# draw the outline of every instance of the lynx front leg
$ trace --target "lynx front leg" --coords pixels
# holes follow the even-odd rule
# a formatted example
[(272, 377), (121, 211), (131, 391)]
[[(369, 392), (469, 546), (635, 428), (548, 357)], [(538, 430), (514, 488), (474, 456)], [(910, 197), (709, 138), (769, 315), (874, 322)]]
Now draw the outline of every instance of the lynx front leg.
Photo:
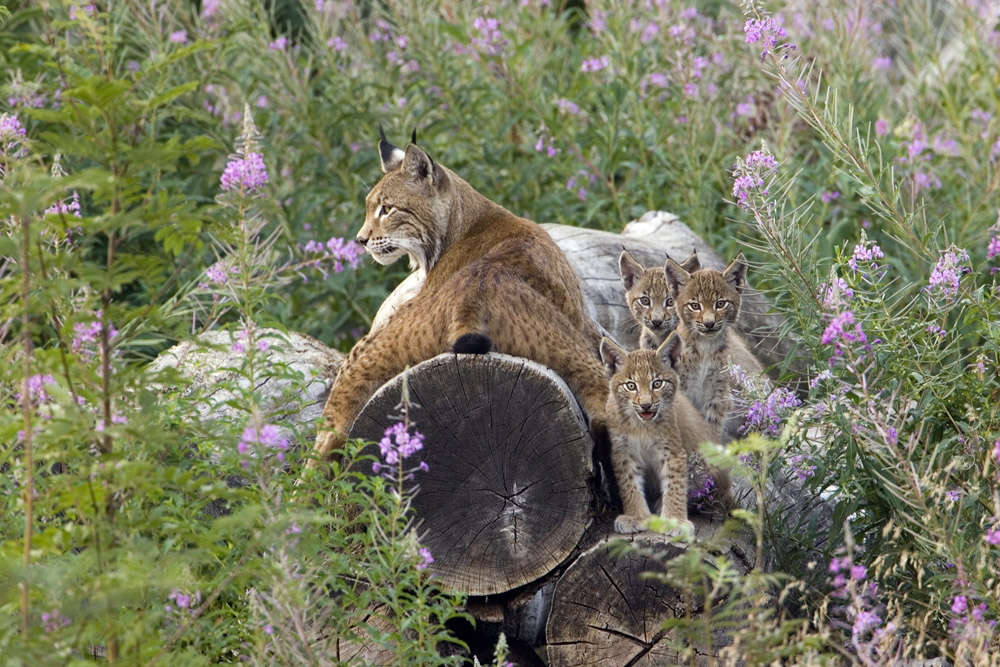
[(665, 485), (661, 510), (661, 516), (665, 518), (675, 518), (687, 522), (687, 457), (679, 443), (672, 443), (675, 445), (668, 448), (663, 459), (661, 474), (661, 484)]
[(623, 505), (623, 513), (614, 520), (615, 531), (619, 533), (634, 533), (646, 530), (647, 526), (647, 521), (651, 515), (637, 481), (639, 470), (637, 465), (628, 454), (623, 443), (615, 443), (613, 439), (611, 456), (613, 471), (617, 481)]

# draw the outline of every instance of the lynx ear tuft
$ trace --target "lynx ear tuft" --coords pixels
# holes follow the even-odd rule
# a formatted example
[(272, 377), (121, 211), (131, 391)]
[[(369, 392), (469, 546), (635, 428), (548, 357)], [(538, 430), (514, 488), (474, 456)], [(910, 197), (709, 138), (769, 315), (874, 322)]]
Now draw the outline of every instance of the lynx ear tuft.
[(387, 139), (381, 124), (379, 125), (380, 139), (378, 147), (383, 173), (388, 173), (397, 169), (402, 165), (405, 154), (404, 151), (391, 144)]
[(600, 344), (600, 354), (603, 362), (609, 373), (612, 375), (625, 365), (626, 352), (608, 337), (603, 337)]
[(630, 290), (637, 280), (643, 275), (645, 271), (644, 267), (635, 260), (627, 250), (623, 248), (619, 261), (620, 274), (623, 285), (626, 291)]
[(728, 282), (734, 285), (738, 291), (742, 292), (746, 285), (746, 278), (748, 267), (747, 261), (741, 251), (723, 272), (723, 278)]
[(414, 128), (411, 137), (411, 143), (416, 144), (417, 144), (417, 131), (415, 126)]
[(680, 264), (681, 267), (689, 273), (693, 273), (701, 269), (700, 259), (698, 257), (696, 249), (693, 249), (691, 254), (684, 260)]

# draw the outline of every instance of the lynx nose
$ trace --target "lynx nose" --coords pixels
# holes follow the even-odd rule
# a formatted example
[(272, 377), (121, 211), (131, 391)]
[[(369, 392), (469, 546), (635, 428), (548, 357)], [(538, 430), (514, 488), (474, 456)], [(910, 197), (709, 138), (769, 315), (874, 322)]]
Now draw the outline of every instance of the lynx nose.
[(370, 240), (367, 238), (359, 235), (355, 238), (357, 238), (357, 242), (366, 247), (367, 243)]
[(653, 328), (659, 328), (663, 325), (663, 320), (659, 319), (653, 319), (650, 323)]

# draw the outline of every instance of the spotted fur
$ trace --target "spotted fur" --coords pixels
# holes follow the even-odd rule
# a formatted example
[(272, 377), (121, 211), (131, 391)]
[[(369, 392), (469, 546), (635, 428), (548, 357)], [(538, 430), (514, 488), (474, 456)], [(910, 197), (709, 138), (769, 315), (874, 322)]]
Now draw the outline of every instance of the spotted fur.
[[(668, 334), (676, 329), (678, 320), (674, 304), (676, 295), (667, 281), (662, 267), (655, 267), (647, 269), (632, 257), (628, 251), (623, 249), (619, 259), (620, 274), (625, 293), (626, 302), (635, 320), (641, 328), (639, 339), (639, 347), (643, 349), (655, 349), (664, 342)], [(679, 265), (689, 272), (697, 271), (700, 267), (700, 262), (695, 251)]]

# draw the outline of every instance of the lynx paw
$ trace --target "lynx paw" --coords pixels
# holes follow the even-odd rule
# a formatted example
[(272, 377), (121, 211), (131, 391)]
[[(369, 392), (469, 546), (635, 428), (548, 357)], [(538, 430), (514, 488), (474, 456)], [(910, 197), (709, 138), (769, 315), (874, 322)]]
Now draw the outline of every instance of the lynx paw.
[(646, 520), (624, 514), (617, 516), (613, 525), (617, 533), (628, 534), (642, 532), (647, 529), (647, 524)]
[(320, 462), (330, 459), (337, 450), (343, 447), (346, 440), (338, 431), (332, 430), (320, 430), (317, 435), (313, 451), (313, 457), (308, 460), (306, 464), (306, 468), (313, 468), (319, 465)]

